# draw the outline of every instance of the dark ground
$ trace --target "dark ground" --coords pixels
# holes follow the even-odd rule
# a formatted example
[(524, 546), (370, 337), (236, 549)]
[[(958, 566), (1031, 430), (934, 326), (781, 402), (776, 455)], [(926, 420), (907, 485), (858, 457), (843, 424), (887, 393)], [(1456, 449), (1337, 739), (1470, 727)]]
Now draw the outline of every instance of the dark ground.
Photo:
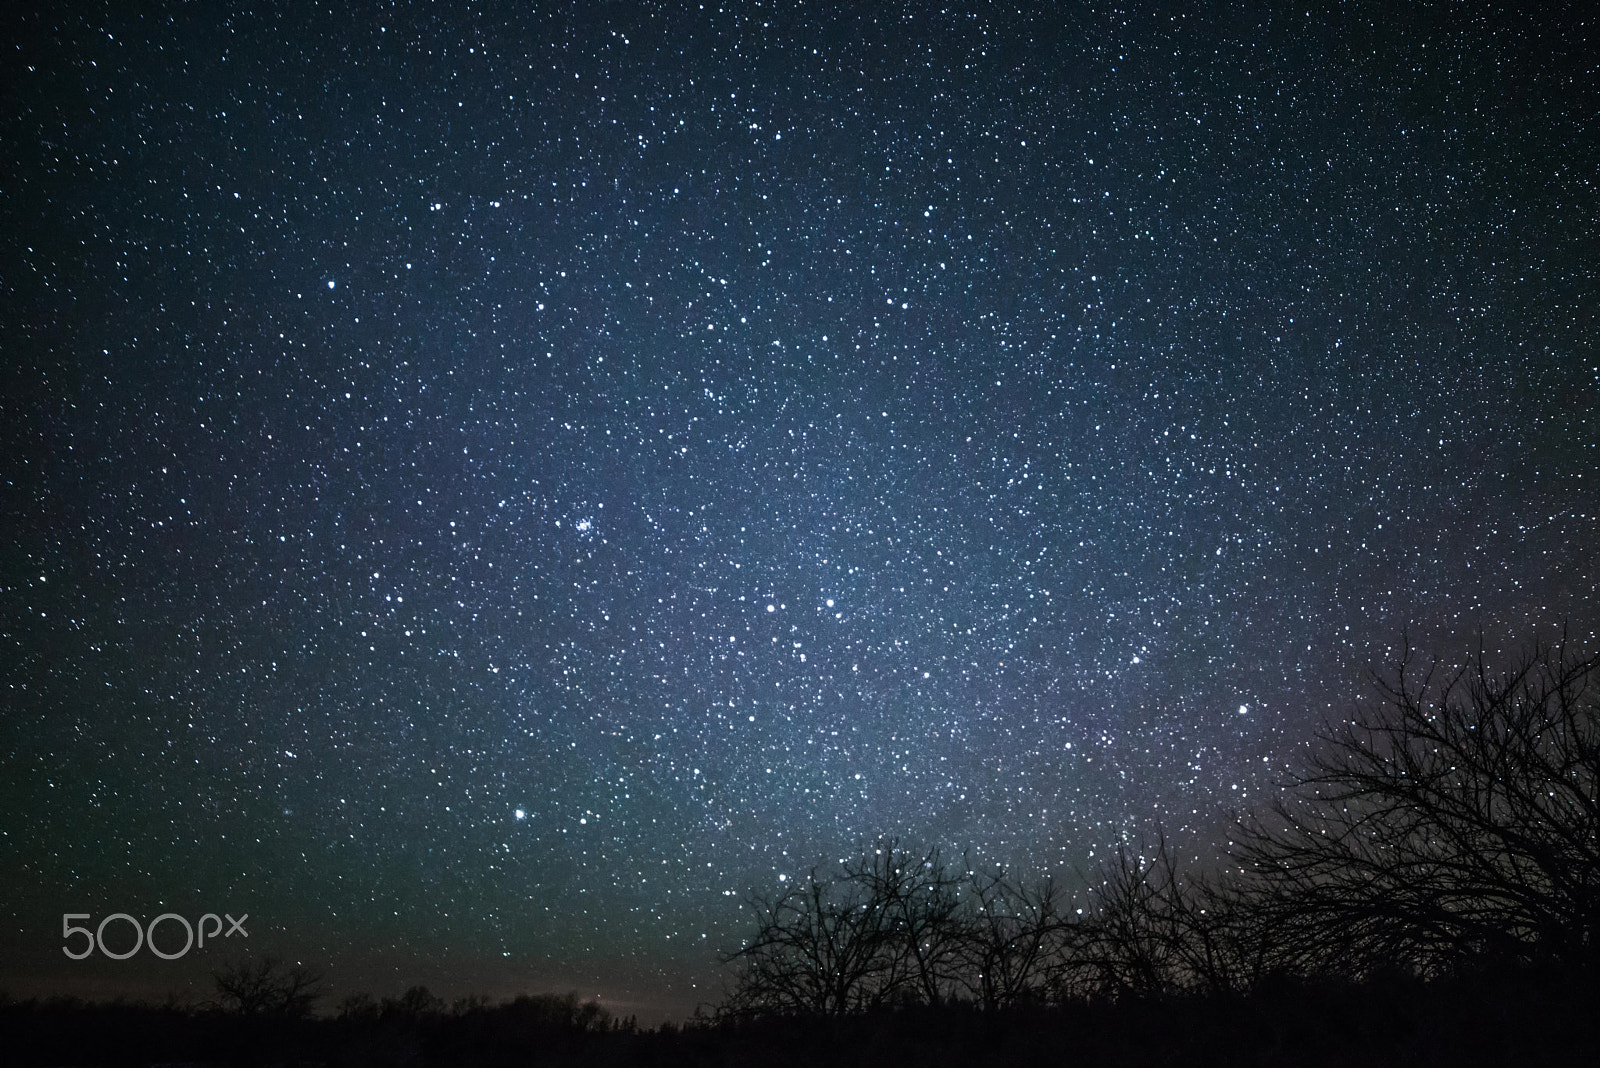
[(1353, 984), (1286, 983), (1244, 996), (1195, 997), (1154, 1002), (1052, 1006), (985, 1014), (965, 1006), (890, 1012), (839, 1020), (772, 1019), (733, 1024), (698, 1024), (647, 1031), (559, 1010), (573, 1000), (544, 996), (490, 1006), (411, 1012), (390, 1005), (357, 1018), (251, 1019), (207, 1009), (66, 1001), (7, 1001), (0, 1005), (0, 1047), (11, 1065), (304, 1065), (421, 1066), (602, 1065), (990, 1065), (1035, 1063), (1073, 1065), (1471, 1065), (1592, 1063), (1597, 1049), (1593, 1010), (1600, 988), (1591, 972), (1521, 970), (1425, 984), (1401, 977)]

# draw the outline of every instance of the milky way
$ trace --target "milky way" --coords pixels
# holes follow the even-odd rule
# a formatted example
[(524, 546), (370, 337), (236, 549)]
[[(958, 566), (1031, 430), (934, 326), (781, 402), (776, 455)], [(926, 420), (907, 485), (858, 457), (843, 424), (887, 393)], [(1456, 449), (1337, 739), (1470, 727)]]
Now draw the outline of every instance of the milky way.
[(318, 963), (344, 988), (420, 981), (455, 990), (578, 987), (626, 1005), (683, 1007), (715, 997), (716, 954), (738, 945), (741, 901), (886, 834), (1069, 880), (1090, 873), (1109, 848), (1158, 833), (1206, 854), (1408, 629), (1438, 653), (1596, 624), (1595, 79), (1580, 27), (1392, 16), (1379, 4), (1329, 18), (1098, 8), (1039, 14), (872, 4), (615, 4), (209, 9), (48, 15), (17, 29), (4, 91), (3, 305), (5, 486), (0, 744), (7, 986), (75, 979), (177, 987), (200, 961), (77, 971), (60, 956), (60, 913), (251, 911), (253, 948)]

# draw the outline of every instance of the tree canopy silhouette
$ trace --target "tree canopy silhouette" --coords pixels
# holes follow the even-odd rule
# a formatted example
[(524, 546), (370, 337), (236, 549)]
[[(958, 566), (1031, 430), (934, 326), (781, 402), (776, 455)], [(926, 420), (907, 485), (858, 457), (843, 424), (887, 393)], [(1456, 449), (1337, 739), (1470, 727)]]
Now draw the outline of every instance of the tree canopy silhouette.
[(1399, 966), (1434, 975), (1481, 959), (1592, 958), (1600, 915), (1600, 706), (1592, 690), (1597, 658), (1573, 656), (1565, 642), (1534, 646), (1504, 670), (1494, 670), (1480, 647), (1464, 666), (1447, 672), (1434, 663), (1422, 668), (1406, 641), (1390, 674), (1379, 679), (1379, 703), (1363, 707), (1351, 722), (1326, 728), (1309, 766), (1292, 780), (1286, 797), (1251, 821), (1237, 854), (1262, 923), (1278, 926), (1277, 964), (1286, 970), (1353, 971)]
[(1050, 883), (1030, 888), (964, 863), (960, 872), (952, 870), (936, 848), (923, 855), (887, 838), (829, 880), (816, 872), (779, 895), (751, 899), (759, 922), (756, 935), (728, 960), (740, 966), (732, 993), (723, 1008), (724, 1015), (792, 1014), (838, 1016), (907, 1004), (938, 1005), (953, 999), (976, 1001), (988, 1007), (1044, 998), (1051, 963), (1060, 958), (1056, 943), (1068, 930)]
[(886, 839), (830, 880), (815, 873), (777, 896), (755, 899), (757, 934), (729, 959), (741, 968), (723, 1012), (732, 1016), (769, 1014), (848, 1015), (886, 1006), (966, 1001), (990, 1010), (1046, 1000), (1147, 998), (1202, 991), (1249, 991), (1270, 977), (1365, 979), (1398, 972), (1425, 979), (1505, 964), (1595, 967), (1600, 946), (1600, 702), (1592, 688), (1600, 658), (1574, 655), (1564, 641), (1535, 645), (1497, 671), (1481, 648), (1460, 668), (1423, 667), (1406, 640), (1388, 674), (1376, 676), (1378, 700), (1360, 704), (1347, 722), (1325, 724), (1308, 759), (1269, 808), (1245, 817), (1237, 845), (1208, 872), (1181, 871), (1163, 838), (1150, 850), (1121, 849), (1088, 890), (1086, 915), (1065, 908), (1055, 887), (971, 869), (951, 872), (936, 850), (920, 856)]
[(213, 973), (218, 1005), (225, 1011), (242, 1016), (266, 1016), (284, 1018), (303, 1018), (309, 1016), (322, 994), (322, 976), (302, 965), (288, 966), (276, 958), (266, 957), (254, 962), (247, 960), (228, 965)]

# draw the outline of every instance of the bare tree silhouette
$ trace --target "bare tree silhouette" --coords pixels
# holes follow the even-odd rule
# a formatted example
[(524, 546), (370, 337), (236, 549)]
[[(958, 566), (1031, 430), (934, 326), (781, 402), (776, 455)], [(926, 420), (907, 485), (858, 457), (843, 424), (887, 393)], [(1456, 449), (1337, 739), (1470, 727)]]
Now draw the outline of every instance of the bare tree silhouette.
[(1102, 869), (1102, 882), (1091, 890), (1093, 909), (1088, 942), (1079, 958), (1077, 971), (1088, 975), (1087, 992), (1107, 998), (1150, 997), (1171, 993), (1185, 985), (1183, 961), (1186, 940), (1194, 934), (1193, 908), (1183, 894), (1163, 838), (1151, 857), (1140, 856), (1125, 847), (1118, 850), (1115, 860)]
[(288, 966), (276, 958), (267, 957), (254, 962), (246, 960), (228, 965), (213, 973), (218, 1005), (225, 1011), (242, 1016), (267, 1016), (291, 1018), (307, 1018), (322, 993), (322, 976), (302, 965)]
[(957, 990), (962, 930), (956, 920), (959, 882), (947, 870), (937, 849), (923, 855), (906, 849), (895, 839), (884, 839), (829, 881), (813, 871), (807, 880), (776, 896), (753, 898), (750, 903), (758, 917), (757, 935), (729, 959), (742, 967), (724, 1012), (735, 1014), (774, 1012), (841, 1015), (888, 1004), (918, 1001), (937, 1005)]
[(889, 965), (884, 974), (886, 998), (938, 1005), (954, 992), (961, 945), (961, 930), (957, 918), (960, 905), (958, 880), (948, 872), (937, 848), (921, 856), (902, 848), (898, 840), (885, 840), (872, 854), (846, 869), (845, 877), (863, 885), (869, 900), (886, 912), (888, 922), (883, 932), (883, 950)]
[(1396, 972), (1426, 979), (1494, 964), (1600, 965), (1600, 702), (1592, 688), (1600, 659), (1573, 657), (1565, 643), (1533, 646), (1506, 671), (1493, 671), (1481, 648), (1461, 670), (1418, 669), (1410, 644), (1404, 642), (1390, 676), (1378, 676), (1380, 701), (1360, 707), (1352, 722), (1324, 727), (1311, 759), (1270, 809), (1245, 819), (1238, 847), (1208, 871), (1181, 869), (1163, 837), (1151, 849), (1121, 849), (1088, 890), (1088, 916), (1071, 915), (1051, 882), (1034, 885), (964, 864), (953, 876), (936, 850), (917, 855), (886, 839), (829, 881), (816, 874), (778, 897), (756, 899), (758, 935), (731, 957), (742, 969), (724, 1013), (846, 1015), (889, 1005), (969, 1001), (990, 1011), (1044, 999), (1163, 999), (1183, 992), (1254, 991), (1274, 976), (1363, 979)]
[(1183, 871), (1163, 836), (1152, 848), (1135, 851), (1124, 846), (1102, 870), (1099, 883), (1090, 889), (1091, 915), (1071, 965), (1069, 992), (1108, 999), (1161, 997), (1181, 992), (1250, 989), (1270, 972), (1263, 953), (1272, 935), (1250, 893), (1239, 884), (1197, 871)]
[(1431, 976), (1482, 960), (1593, 959), (1600, 920), (1600, 706), (1591, 688), (1599, 660), (1571, 655), (1564, 636), (1556, 645), (1535, 645), (1504, 671), (1493, 671), (1481, 647), (1458, 671), (1418, 667), (1412, 646), (1405, 640), (1390, 676), (1379, 678), (1380, 705), (1363, 708), (1351, 724), (1327, 729), (1309, 769), (1294, 779), (1288, 797), (1251, 823), (1236, 858), (1244, 865), (1259, 923), (1275, 928), (1274, 965), (1282, 970), (1366, 974), (1394, 966)]
[(785, 1013), (837, 1016), (864, 1010), (882, 1002), (881, 990), (891, 979), (883, 950), (889, 917), (882, 904), (855, 880), (823, 880), (814, 870), (806, 881), (775, 897), (754, 897), (750, 903), (759, 916), (757, 934), (732, 957), (743, 964), (733, 992), (724, 1008), (731, 1015)]
[(968, 876), (968, 908), (961, 914), (963, 961), (959, 982), (979, 1005), (990, 1010), (1045, 1000), (1061, 988), (1066, 978), (1065, 964), (1069, 964), (1080, 941), (1081, 929), (1068, 921), (1056, 886), (1049, 879), (1034, 887), (1008, 879), (1004, 873), (972, 870)]
[(919, 855), (889, 838), (846, 866), (831, 882), (813, 872), (808, 880), (779, 896), (751, 900), (758, 917), (757, 935), (729, 959), (742, 967), (723, 1013), (730, 1015), (777, 1013), (843, 1015), (887, 1005), (919, 1004), (936, 1006), (952, 999), (973, 1000), (987, 1009), (1046, 999), (1059, 980), (1064, 949), (1076, 932), (1061, 910), (1057, 890), (1049, 881), (1036, 888), (1010, 881), (1001, 873), (979, 871), (967, 864), (963, 875), (952, 874), (937, 849)]

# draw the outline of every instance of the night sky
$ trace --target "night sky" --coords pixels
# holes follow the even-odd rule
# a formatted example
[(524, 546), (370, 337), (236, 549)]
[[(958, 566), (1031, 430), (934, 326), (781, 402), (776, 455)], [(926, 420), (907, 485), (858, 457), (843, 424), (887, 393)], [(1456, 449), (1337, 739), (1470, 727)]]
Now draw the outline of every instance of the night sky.
[(615, 4), (109, 5), (8, 17), (0, 101), (0, 695), (0, 988), (101, 993), (198, 990), (232, 946), (168, 962), (64, 959), (61, 914), (250, 912), (250, 947), (323, 968), (336, 992), (577, 990), (623, 1012), (680, 1014), (720, 995), (718, 959), (747, 930), (740, 904), (886, 833), (1070, 881), (1158, 827), (1192, 855), (1211, 855), (1235, 815), (1265, 796), (1323, 717), (1344, 712), (1403, 630), (1442, 657), (1571, 628), (1592, 643), (1600, 536), (1596, 41), (1577, 16), (1360, 3), (1312, 13), (1162, 5), (1043, 5), (1035, 17), (984, 4)]

